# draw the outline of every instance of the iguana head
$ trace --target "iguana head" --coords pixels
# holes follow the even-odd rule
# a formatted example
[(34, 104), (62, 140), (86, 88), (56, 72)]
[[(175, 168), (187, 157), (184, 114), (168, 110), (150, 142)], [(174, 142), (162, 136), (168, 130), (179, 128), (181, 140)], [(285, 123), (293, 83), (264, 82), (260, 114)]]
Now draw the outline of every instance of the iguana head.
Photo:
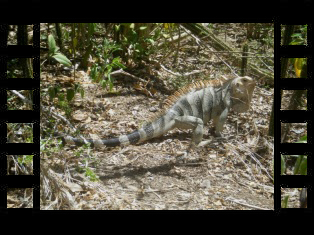
[(246, 76), (242, 77), (235, 78), (232, 82), (231, 87), (232, 93), (231, 91), (232, 109), (236, 112), (245, 112), (249, 109), (252, 98), (252, 96), (256, 83), (254, 79), (250, 77)]

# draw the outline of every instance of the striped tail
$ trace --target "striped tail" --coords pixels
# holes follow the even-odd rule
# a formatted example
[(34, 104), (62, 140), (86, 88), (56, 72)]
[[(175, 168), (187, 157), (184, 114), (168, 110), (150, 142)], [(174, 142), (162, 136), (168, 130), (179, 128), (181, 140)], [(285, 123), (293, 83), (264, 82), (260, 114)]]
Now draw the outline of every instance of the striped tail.
[[(148, 140), (162, 135), (174, 127), (175, 123), (168, 115), (165, 115), (160, 117), (154, 121), (146, 124), (141, 128), (129, 134), (123, 135), (119, 137), (110, 139), (87, 139), (85, 140), (92, 145), (89, 146), (98, 148), (106, 146), (109, 147), (113, 147), (121, 145), (126, 145), (139, 143)], [(77, 146), (81, 146), (85, 144), (84, 140), (79, 138), (74, 138), (70, 136), (65, 136), (60, 134), (56, 132), (55, 136), (61, 137), (63, 145), (68, 144), (72, 144)]]

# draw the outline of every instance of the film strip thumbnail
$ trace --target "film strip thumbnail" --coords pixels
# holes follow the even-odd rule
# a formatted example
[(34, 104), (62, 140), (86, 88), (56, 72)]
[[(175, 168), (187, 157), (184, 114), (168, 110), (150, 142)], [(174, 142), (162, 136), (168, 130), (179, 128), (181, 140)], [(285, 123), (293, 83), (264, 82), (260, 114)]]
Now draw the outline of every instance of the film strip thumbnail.
[[(39, 165), (39, 145), (40, 139), (39, 135), (40, 101), (40, 68), (39, 64), (40, 54), (39, 44), (40, 36), (39, 23), (18, 23), (14, 24), (0, 24), (1, 35), (0, 48), (1, 69), (0, 76), (0, 96), (1, 100), (0, 117), (0, 128), (1, 132), (0, 145), (0, 161), (1, 165), (0, 184), (0, 197), (1, 213), (17, 213), (30, 212), (39, 210), (39, 178), (40, 174)], [(27, 210), (10, 210), (22, 208)]]
[(302, 213), (312, 211), (312, 205), (312, 141), (313, 125), (312, 94), (313, 90), (312, 81), (312, 25), (305, 22), (298, 24), (294, 24), (281, 22), (280, 27), (280, 41), (279, 52), (277, 58), (277, 62), (279, 69), (278, 77), (279, 85), (277, 89), (277, 107), (279, 114), (276, 122), (278, 133), (276, 141), (279, 150), (275, 157), (277, 162), (276, 166), (278, 179), (276, 188), (277, 198), (276, 208), (283, 213)]

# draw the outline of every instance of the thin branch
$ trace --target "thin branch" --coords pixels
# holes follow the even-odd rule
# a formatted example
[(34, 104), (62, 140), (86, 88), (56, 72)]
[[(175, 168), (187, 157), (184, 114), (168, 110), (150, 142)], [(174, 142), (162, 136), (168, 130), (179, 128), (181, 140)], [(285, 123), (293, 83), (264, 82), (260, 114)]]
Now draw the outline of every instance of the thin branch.
[(227, 200), (241, 205), (252, 208), (260, 210), (271, 210), (267, 208), (257, 207), (259, 206), (250, 205), (246, 203), (240, 202), (240, 200), (230, 197), (228, 197), (224, 200)]
[(28, 99), (24, 96), (15, 90), (8, 90), (11, 92), (15, 94), (20, 97), (23, 101), (31, 105), (33, 105), (33, 102)]

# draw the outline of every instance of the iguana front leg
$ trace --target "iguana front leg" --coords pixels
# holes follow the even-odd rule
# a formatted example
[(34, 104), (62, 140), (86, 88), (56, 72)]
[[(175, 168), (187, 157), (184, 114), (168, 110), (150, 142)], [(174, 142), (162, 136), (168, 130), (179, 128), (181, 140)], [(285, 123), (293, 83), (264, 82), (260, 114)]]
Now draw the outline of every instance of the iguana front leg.
[(217, 116), (213, 118), (214, 131), (214, 135), (217, 137), (223, 137), (222, 133), (223, 129), (223, 126), (226, 121), (229, 110), (229, 108), (225, 108), (220, 115)]
[(211, 142), (211, 140), (202, 141), (204, 124), (202, 119), (192, 116), (179, 116), (174, 118), (175, 123), (175, 127), (176, 127), (184, 129), (192, 129), (193, 133), (192, 136), (192, 140), (189, 147), (185, 152), (183, 156), (179, 157), (179, 161), (183, 160), (184, 162), (187, 159), (189, 154), (190, 150), (196, 146), (199, 147), (205, 146)]

